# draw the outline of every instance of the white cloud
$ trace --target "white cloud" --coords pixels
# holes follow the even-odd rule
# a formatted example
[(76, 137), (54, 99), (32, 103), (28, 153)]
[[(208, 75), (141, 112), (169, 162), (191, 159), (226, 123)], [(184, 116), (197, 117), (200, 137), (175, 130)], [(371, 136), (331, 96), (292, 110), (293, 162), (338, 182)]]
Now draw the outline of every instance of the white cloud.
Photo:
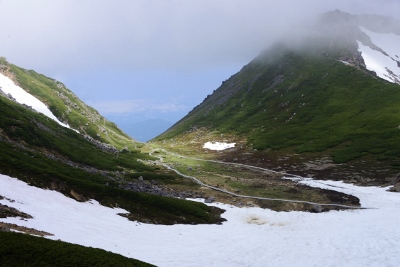
[(188, 107), (184, 105), (178, 103), (170, 102), (162, 102), (155, 100), (145, 99), (140, 100), (130, 100), (112, 101), (108, 101), (90, 102), (89, 104), (98, 110), (105, 115), (133, 114), (144, 113), (151, 113), (158, 112), (162, 113), (179, 112), (188, 109)]

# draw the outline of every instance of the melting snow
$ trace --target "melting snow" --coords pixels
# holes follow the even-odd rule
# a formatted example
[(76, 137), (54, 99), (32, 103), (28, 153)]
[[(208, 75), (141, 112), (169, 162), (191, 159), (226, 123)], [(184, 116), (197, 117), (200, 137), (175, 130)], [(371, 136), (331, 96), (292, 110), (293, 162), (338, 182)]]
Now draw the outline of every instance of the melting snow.
[(204, 148), (212, 150), (223, 150), (234, 147), (236, 143), (229, 143), (219, 142), (211, 143), (213, 142), (208, 142), (204, 144), (203, 147)]
[(58, 192), (36, 188), (18, 180), (4, 175), (0, 175), (0, 195), (6, 197), (0, 203), (16, 208), (33, 216), (33, 219), (23, 220), (16, 218), (0, 219), (0, 221), (12, 223), (49, 232), (55, 235), (49, 238), (100, 248), (161, 266), (398, 266), (400, 255), (398, 251), (400, 244), (400, 194), (388, 192), (384, 188), (372, 187), (361, 187), (338, 182), (315, 181), (309, 180), (304, 182), (315, 186), (335, 188), (335, 190), (351, 193), (361, 199), (362, 203), (375, 209), (344, 211), (334, 211), (316, 214), (301, 212), (278, 212), (257, 208), (239, 208), (222, 204), (212, 204), (227, 210), (223, 215), (228, 221), (220, 225), (179, 225), (167, 226), (135, 223), (115, 214), (126, 211), (119, 209), (113, 209), (101, 206), (95, 201), (81, 203), (65, 197)]
[(70, 126), (59, 121), (52, 113), (45, 104), (27, 92), (19, 86), (15, 85), (13, 81), (4, 75), (0, 73), (0, 89), (7, 94), (11, 94), (12, 96), (18, 103), (23, 104), (30, 106), (37, 111), (42, 113), (48, 117), (52, 119), (62, 126), (71, 129)]
[(400, 66), (398, 65), (400, 61), (400, 36), (391, 33), (389, 34), (382, 34), (373, 32), (366, 29), (362, 27), (359, 28), (370, 37), (372, 42), (379, 47), (388, 54), (388, 56), (379, 51), (374, 50), (358, 41), (359, 51), (361, 51), (367, 68), (368, 70), (375, 71), (378, 76), (388, 81), (395, 83), (400, 83)]
[(351, 65), (349, 62), (341, 60), (338, 60), (341, 62), (345, 64), (346, 65)]

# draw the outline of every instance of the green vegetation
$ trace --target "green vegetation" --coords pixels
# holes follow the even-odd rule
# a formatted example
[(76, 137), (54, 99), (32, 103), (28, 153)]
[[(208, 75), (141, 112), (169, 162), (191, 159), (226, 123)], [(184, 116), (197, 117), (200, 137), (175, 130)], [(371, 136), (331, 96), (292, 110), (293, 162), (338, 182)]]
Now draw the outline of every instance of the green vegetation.
[(132, 220), (162, 224), (185, 223), (216, 223), (220, 221), (220, 213), (203, 204), (179, 199), (163, 197), (120, 189), (120, 179), (131, 179), (139, 173), (150, 180), (159, 180), (170, 176), (156, 173), (157, 169), (137, 160), (153, 159), (147, 154), (143, 154), (138, 150), (130, 151), (126, 149), (117, 153), (102, 150), (72, 130), (64, 128), (45, 116), (32, 111), (19, 105), (4, 97), (0, 97), (0, 157), (0, 173), (16, 177), (37, 187), (53, 189), (81, 201), (95, 199), (104, 205), (112, 207), (118, 206), (130, 212), (127, 217)]
[(0, 126), (2, 130), (2, 135), (6, 136), (15, 142), (24, 143), (24, 146), (45, 152), (48, 154), (61, 155), (68, 160), (78, 163), (88, 165), (103, 170), (121, 170), (124, 168), (130, 168), (138, 171), (145, 170), (149, 171), (153, 169), (133, 159), (149, 159), (150, 157), (143, 154), (138, 150), (126, 151), (115, 156), (112, 153), (104, 151), (98, 148), (93, 144), (89, 142), (81, 135), (71, 130), (61, 126), (52, 120), (41, 114), (29, 111), (21, 106), (1, 96), (0, 101), (0, 111), (2, 115), (0, 118)]
[(392, 166), (399, 166), (400, 160), (400, 111), (398, 107), (400, 100), (400, 86), (389, 83), (355, 67), (349, 66), (329, 57), (319, 56), (312, 51), (291, 51), (284, 48), (274, 48), (253, 61), (228, 80), (210, 96), (170, 130), (155, 140), (171, 139), (186, 133), (194, 127), (205, 127), (212, 131), (247, 136), (248, 144), (258, 150), (286, 150), (291, 149), (292, 153), (316, 153), (327, 152), (331, 154), (335, 163), (347, 162), (364, 156), (379, 157), (392, 162)]
[[(270, 198), (306, 201), (329, 204), (334, 203), (339, 203), (351, 205), (358, 205), (358, 199), (336, 192), (303, 186), (289, 180), (281, 179), (284, 175), (257, 169), (247, 168), (242, 166), (191, 159), (170, 154), (167, 153), (164, 159), (165, 163), (172, 165), (183, 174), (195, 177), (206, 184), (222, 189), (242, 195)], [(212, 194), (217, 196), (219, 202), (224, 200), (230, 204), (234, 199), (236, 203), (243, 202), (254, 202), (263, 207), (279, 211), (286, 210), (308, 210), (309, 207), (301, 205), (293, 205), (293, 203), (270, 201), (259, 201), (252, 199), (240, 199), (240, 197), (229, 198), (225, 193), (220, 194), (214, 191)]]
[(48, 266), (82, 266), (80, 267), (89, 266), (154, 266), (149, 264), (100, 249), (82, 246), (59, 241), (55, 241), (43, 238), (17, 233), (0, 231), (0, 266), (39, 266), (43, 267)]
[(55, 116), (75, 129), (90, 136), (95, 139), (112, 145), (119, 149), (126, 147), (132, 149), (142, 145), (133, 140), (119, 129), (116, 125), (103, 117), (94, 109), (88, 106), (84, 103), (75, 95), (61, 83), (38, 73), (32, 70), (27, 70), (14, 65), (7, 62), (4, 58), (0, 58), (0, 65), (6, 66), (10, 74), (20, 87), (36, 97), (46, 104)]

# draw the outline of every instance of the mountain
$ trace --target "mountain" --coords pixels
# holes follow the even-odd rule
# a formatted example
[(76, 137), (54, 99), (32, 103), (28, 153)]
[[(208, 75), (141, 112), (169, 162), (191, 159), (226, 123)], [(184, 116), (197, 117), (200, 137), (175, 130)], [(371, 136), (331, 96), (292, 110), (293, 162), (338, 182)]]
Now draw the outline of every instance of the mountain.
[(58, 120), (74, 129), (87, 138), (96, 140), (100, 142), (105, 143), (115, 148), (120, 149), (124, 146), (133, 147), (137, 145), (130, 137), (119, 129), (116, 125), (100, 115), (98, 111), (87, 105), (83, 102), (71, 91), (60, 82), (37, 73), (32, 70), (27, 70), (19, 67), (13, 64), (8, 63), (4, 58), (0, 58), (0, 73), (9, 78), (17, 85), (21, 87), (28, 93), (32, 95), (42, 102)]
[[(321, 15), (318, 24), (309, 24), (306, 31), (297, 29), (289, 37), (267, 50), (226, 81), (187, 116), (153, 141), (145, 144), (137, 142), (80, 100), (60, 82), (9, 63), (3, 57), (0, 61), (0, 265), (13, 266), (51, 265), (62, 266), (149, 266), (130, 257), (161, 266), (205, 266), (218, 264), (224, 266), (265, 266), (266, 261), (277, 266), (346, 265), (368, 266), (375, 264), (393, 266), (399, 261), (397, 249), (400, 238), (397, 194), (380, 187), (366, 187), (328, 179), (340, 179), (359, 184), (389, 185), (398, 182), (399, 154), (399, 92), (396, 52), (390, 45), (397, 40), (397, 22), (390, 18), (375, 16), (356, 16), (337, 11)], [(207, 204), (182, 199), (195, 198), (203, 202), (223, 202)], [(19, 234), (14, 231), (46, 237), (42, 238)], [(400, 190), (399, 183), (391, 191)], [(306, 239), (308, 246), (299, 246)]]
[(156, 136), (162, 133), (167, 129), (172, 126), (173, 123), (162, 119), (150, 119), (139, 122), (132, 123), (128, 120), (124, 120), (120, 119), (118, 126), (122, 128), (125, 132), (131, 136), (136, 140), (142, 142), (146, 142), (150, 140)]
[[(0, 123), (0, 173), (14, 177), (40, 188), (50, 188), (79, 201), (94, 199), (107, 206), (121, 206), (132, 213), (124, 215), (131, 220), (160, 224), (187, 223), (218, 223), (220, 211), (211, 209), (203, 204), (186, 201), (170, 197), (180, 193), (172, 191), (173, 184), (183, 179), (170, 171), (154, 165), (156, 159), (147, 152), (141, 151), (143, 144), (136, 142), (124, 133), (113, 123), (108, 121), (95, 110), (82, 102), (69, 90), (59, 82), (32, 71), (28, 71), (9, 63), (2, 58), (0, 69), (0, 108), (1, 112)], [(186, 183), (186, 189), (195, 191), (199, 187), (194, 183)]]
[[(400, 83), (400, 22), (394, 18), (375, 15), (353, 15), (337, 10), (320, 15), (316, 20), (295, 28), (288, 36), (265, 51), (227, 80), (186, 116), (154, 140), (160, 143), (176, 142), (192, 150), (201, 151), (221, 160), (247, 163), (289, 173), (318, 178), (344, 180), (362, 184), (386, 185), (396, 183), (400, 167)], [(213, 152), (202, 147), (207, 141), (235, 142), (236, 146), (223, 152)]]

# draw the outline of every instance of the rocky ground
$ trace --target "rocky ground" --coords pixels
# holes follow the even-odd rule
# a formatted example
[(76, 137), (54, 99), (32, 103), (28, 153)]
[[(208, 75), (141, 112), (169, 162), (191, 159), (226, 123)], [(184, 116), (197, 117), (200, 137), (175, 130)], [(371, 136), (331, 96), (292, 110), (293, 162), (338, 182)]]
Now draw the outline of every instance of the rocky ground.
[(361, 159), (341, 164), (335, 164), (329, 154), (316, 156), (312, 154), (305, 153), (299, 154), (294, 154), (271, 151), (249, 151), (245, 149), (236, 148), (227, 150), (223, 153), (209, 152), (215, 154), (215, 157), (223, 161), (233, 161), (266, 168), (281, 172), (285, 172), (296, 175), (322, 180), (340, 180), (359, 185), (366, 186), (388, 186), (392, 185), (394, 191), (400, 192), (400, 179), (399, 175), (391, 166), (387, 166), (384, 161), (374, 161), (374, 166), (371, 168), (371, 161)]
[[(37, 230), (35, 229), (22, 226), (19, 226), (16, 224), (1, 222), (0, 223), (0, 231), (16, 231), (25, 233), (39, 236), (52, 235), (52, 234), (42, 231)], [(16, 209), (12, 207), (10, 207), (6, 205), (0, 204), (0, 218), (15, 217), (20, 217), (20, 220), (25, 220), (33, 218), (32, 216), (23, 212), (19, 211)], [(11, 202), (14, 202), (14, 200), (7, 199)], [(5, 198), (1, 196), (0, 196), (0, 200)]]

